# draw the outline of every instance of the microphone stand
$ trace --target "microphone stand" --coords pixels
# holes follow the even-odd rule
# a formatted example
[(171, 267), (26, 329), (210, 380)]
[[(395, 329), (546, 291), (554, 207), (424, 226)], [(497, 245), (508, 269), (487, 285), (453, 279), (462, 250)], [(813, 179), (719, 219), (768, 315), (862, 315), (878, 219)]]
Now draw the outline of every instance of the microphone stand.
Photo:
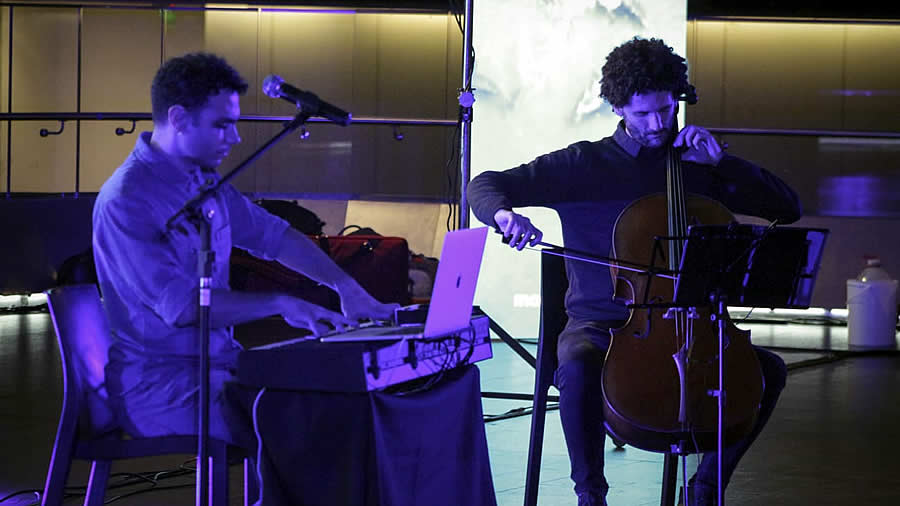
[(287, 122), (281, 131), (211, 187), (191, 199), (174, 215), (167, 221), (166, 230), (171, 231), (183, 220), (187, 220), (196, 227), (201, 236), (201, 247), (198, 253), (199, 295), (198, 302), (198, 320), (200, 367), (200, 390), (199, 394), (197, 478), (195, 501), (196, 506), (211, 506), (213, 498), (209, 493), (211, 479), (209, 449), (209, 350), (212, 278), (212, 267), (216, 258), (211, 243), (211, 223), (213, 212), (204, 213), (202, 205), (222, 187), (257, 159), (274, 144), (301, 126), (310, 118), (310, 114), (301, 111), (291, 120)]

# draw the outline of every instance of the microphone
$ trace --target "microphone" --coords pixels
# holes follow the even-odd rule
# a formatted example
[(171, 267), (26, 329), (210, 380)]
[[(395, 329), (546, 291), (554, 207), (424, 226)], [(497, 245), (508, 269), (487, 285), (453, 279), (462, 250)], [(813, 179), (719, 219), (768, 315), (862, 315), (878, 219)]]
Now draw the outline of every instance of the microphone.
[(310, 116), (317, 116), (325, 118), (342, 126), (348, 126), (353, 118), (351, 114), (321, 99), (313, 93), (301, 90), (285, 82), (280, 76), (272, 74), (264, 79), (262, 88), (265, 94), (273, 98), (281, 98), (294, 104)]

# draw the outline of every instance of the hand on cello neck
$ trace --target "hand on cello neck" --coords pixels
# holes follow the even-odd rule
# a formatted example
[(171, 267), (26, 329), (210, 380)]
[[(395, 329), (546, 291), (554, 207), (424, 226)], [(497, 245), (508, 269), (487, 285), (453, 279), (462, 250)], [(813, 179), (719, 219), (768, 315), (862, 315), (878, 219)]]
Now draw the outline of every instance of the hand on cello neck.
[(700, 164), (716, 166), (724, 156), (724, 151), (714, 136), (708, 131), (701, 127), (693, 125), (688, 125), (678, 133), (673, 142), (673, 147), (682, 154), (680, 159), (693, 162)]

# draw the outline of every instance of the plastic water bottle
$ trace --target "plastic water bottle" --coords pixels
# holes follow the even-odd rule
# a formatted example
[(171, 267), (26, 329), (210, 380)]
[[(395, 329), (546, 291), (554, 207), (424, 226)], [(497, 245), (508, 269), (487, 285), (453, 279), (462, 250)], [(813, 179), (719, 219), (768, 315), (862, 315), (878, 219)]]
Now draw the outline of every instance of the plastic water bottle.
[(856, 279), (861, 282), (880, 281), (891, 280), (892, 278), (882, 266), (880, 258), (876, 257), (866, 257), (866, 266), (859, 274)]
[(879, 257), (867, 257), (865, 267), (855, 279), (847, 281), (848, 335), (849, 348), (854, 349), (896, 348), (896, 331), (898, 315), (897, 302), (898, 281), (893, 279), (882, 266)]

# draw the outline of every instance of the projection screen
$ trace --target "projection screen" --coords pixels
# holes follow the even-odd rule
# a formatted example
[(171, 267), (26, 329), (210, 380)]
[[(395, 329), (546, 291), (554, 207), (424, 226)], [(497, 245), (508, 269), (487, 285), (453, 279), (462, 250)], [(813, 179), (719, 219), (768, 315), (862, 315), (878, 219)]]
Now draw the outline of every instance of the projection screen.
[[(635, 36), (661, 38), (679, 54), (686, 57), (686, 0), (475, 0), (473, 42), (475, 52), (473, 83), (476, 99), (472, 132), (472, 177), (486, 170), (505, 170), (530, 161), (541, 154), (560, 149), (580, 140), (595, 140), (611, 135), (619, 119), (598, 96), (601, 70), (609, 50)], [(538, 336), (539, 314), (539, 253), (527, 250), (516, 251), (501, 243), (499, 235), (491, 234), (485, 252), (475, 302), (505, 330), (516, 338), (534, 338)], [(541, 207), (516, 210), (529, 217), (545, 232), (544, 241), (562, 245), (560, 226), (555, 212)], [(471, 215), (470, 226), (480, 226), (478, 219)]]

